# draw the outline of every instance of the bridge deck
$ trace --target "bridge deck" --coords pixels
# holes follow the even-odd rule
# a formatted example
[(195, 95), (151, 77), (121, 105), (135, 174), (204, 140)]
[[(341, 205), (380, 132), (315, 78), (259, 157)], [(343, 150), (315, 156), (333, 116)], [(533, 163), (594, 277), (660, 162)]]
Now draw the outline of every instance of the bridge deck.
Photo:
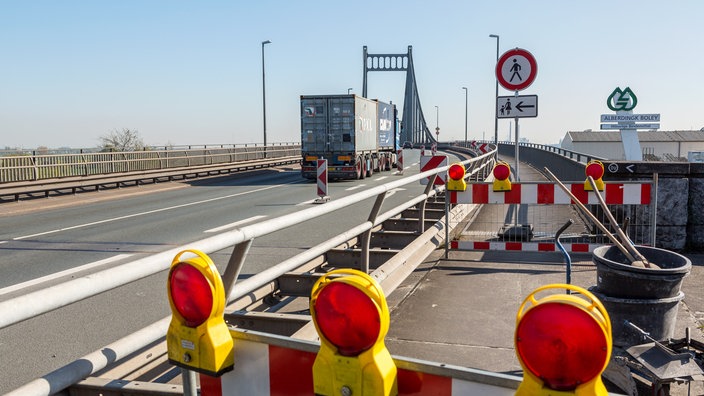
[[(451, 250), (446, 260), (443, 251), (438, 251), (429, 257), (402, 286), (389, 296), (392, 324), (386, 341), (392, 354), (518, 375), (522, 374), (520, 365), (515, 355), (513, 340), (516, 316), (520, 304), (529, 293), (539, 286), (551, 283), (565, 283), (565, 258), (558, 252), (459, 251)], [(704, 289), (699, 286), (704, 279), (704, 255), (691, 256), (693, 264), (692, 274), (684, 281), (683, 290), (686, 296), (679, 308), (675, 338), (684, 338), (686, 326), (692, 329), (692, 338), (704, 341), (704, 333), (701, 326), (704, 321)], [(589, 253), (572, 253), (572, 284), (587, 288), (596, 284), (596, 271)], [(521, 178), (524, 182), (537, 175), (537, 171), (521, 163)], [(551, 220), (556, 229), (566, 221), (565, 215), (557, 212)], [(687, 395), (687, 385), (672, 385), (672, 395)], [(701, 382), (693, 382), (691, 394), (704, 394), (704, 387)]]

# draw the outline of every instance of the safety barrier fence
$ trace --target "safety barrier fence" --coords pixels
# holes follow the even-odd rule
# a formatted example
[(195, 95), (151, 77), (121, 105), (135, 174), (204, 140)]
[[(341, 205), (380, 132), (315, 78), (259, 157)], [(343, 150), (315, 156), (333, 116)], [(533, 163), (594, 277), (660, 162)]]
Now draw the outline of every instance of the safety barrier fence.
[[(167, 270), (174, 256), (186, 249), (195, 249), (208, 254), (231, 248), (233, 252), (223, 276), (228, 302), (249, 302), (264, 290), (272, 291), (274, 280), (287, 273), (295, 271), (335, 247), (357, 238), (361, 240), (361, 269), (369, 271), (369, 243), (372, 230), (387, 220), (399, 215), (408, 208), (420, 205), (419, 229), (426, 230), (424, 208), (428, 199), (443, 191), (444, 187), (428, 184), (423, 193), (383, 213), (379, 213), (387, 193), (395, 189), (447, 171), (449, 165), (401, 179), (313, 207), (232, 230), (124, 264), (8, 300), (0, 302), (0, 329)], [(278, 264), (243, 280), (236, 281), (254, 239), (322, 216), (372, 198), (376, 200), (368, 220), (344, 232)], [(9, 393), (13, 395), (49, 395), (60, 391), (164, 337), (170, 321), (168, 317), (27, 384)], [(441, 225), (429, 229), (419, 236), (417, 242), (409, 245), (386, 264), (372, 273), (387, 294), (394, 290), (413, 269), (405, 264), (418, 256), (417, 252), (423, 244), (435, 239), (445, 240), (439, 232)], [(478, 174), (487, 175), (494, 163), (495, 151), (494, 147), (490, 152), (463, 162), (467, 170), (467, 178), (478, 178)]]
[[(510, 191), (493, 191), (492, 183), (472, 183), (465, 192), (450, 192), (450, 202), (454, 204), (483, 204), (483, 215), (473, 221), (470, 228), (462, 232), (459, 239), (451, 242), (451, 248), (459, 250), (507, 250), (530, 251), (557, 251), (555, 236), (557, 229), (551, 228), (570, 219), (574, 222), (561, 237), (567, 252), (590, 252), (598, 246), (611, 243), (582, 213), (571, 208), (572, 200), (560, 187), (550, 182), (533, 183), (513, 183)], [(610, 183), (605, 184), (605, 191), (601, 192), (610, 211), (636, 244), (652, 246), (655, 239), (655, 227), (656, 201), (651, 198), (654, 188), (651, 182)], [(583, 182), (565, 184), (575, 197), (588, 208), (602, 224), (609, 224), (608, 218), (593, 191), (586, 191)]]
[(5, 156), (0, 157), (0, 188), (2, 183), (32, 181), (72, 177), (81, 177), (141, 171), (162, 170), (239, 162), (300, 155), (300, 144), (282, 144), (270, 146), (249, 146), (215, 147), (121, 152), (74, 153), (70, 154), (23, 155)]
[[(319, 348), (318, 343), (256, 332), (244, 332), (234, 329), (229, 332), (235, 341), (235, 370), (218, 377), (201, 376), (201, 396), (315, 394), (312, 375), (314, 361)], [(502, 396), (514, 395), (522, 377), (396, 356), (393, 360), (398, 370), (398, 395), (435, 395), (440, 396), (463, 395)]]

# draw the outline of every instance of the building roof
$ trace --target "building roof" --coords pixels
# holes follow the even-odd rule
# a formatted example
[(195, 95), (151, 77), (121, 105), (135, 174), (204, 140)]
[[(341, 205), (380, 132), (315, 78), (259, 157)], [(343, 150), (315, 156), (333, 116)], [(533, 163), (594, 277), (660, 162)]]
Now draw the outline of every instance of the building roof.
[[(689, 130), (687, 131), (638, 131), (638, 137), (641, 142), (704, 142), (704, 131), (696, 130)], [(567, 133), (572, 142), (621, 142), (620, 131), (589, 131), (572, 131)]]

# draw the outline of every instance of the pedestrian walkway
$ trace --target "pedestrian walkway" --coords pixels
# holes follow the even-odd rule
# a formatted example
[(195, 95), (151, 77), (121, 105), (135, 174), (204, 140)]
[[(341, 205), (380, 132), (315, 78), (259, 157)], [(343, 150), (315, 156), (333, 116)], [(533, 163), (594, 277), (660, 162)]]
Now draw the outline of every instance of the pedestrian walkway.
[[(513, 338), (517, 311), (524, 298), (539, 286), (566, 282), (566, 268), (564, 256), (558, 252), (463, 251), (451, 250), (446, 260), (443, 251), (438, 249), (388, 298), (391, 314), (391, 326), (387, 338), (387, 344), (391, 354), (516, 375), (523, 375), (515, 354)], [(682, 289), (686, 295), (679, 307), (674, 338), (684, 338), (687, 326), (692, 332), (692, 338), (704, 341), (704, 274), (704, 254), (687, 256), (693, 261), (692, 272), (684, 280)], [(571, 284), (587, 288), (596, 285), (596, 269), (589, 253), (572, 253)], [(691, 395), (704, 395), (704, 385), (700, 382), (692, 382)], [(688, 395), (686, 385), (672, 385), (671, 395)], [(526, 180), (530, 167), (521, 163), (522, 180)]]

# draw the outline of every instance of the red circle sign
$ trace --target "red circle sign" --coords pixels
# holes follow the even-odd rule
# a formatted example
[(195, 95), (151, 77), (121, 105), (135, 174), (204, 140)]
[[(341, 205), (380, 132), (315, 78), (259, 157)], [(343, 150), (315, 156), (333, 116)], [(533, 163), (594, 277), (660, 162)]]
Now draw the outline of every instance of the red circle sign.
[(531, 53), (524, 49), (516, 48), (504, 53), (499, 59), (496, 66), (496, 76), (499, 82), (505, 89), (514, 91), (523, 90), (532, 84), (537, 74), (537, 64), (535, 59)]

